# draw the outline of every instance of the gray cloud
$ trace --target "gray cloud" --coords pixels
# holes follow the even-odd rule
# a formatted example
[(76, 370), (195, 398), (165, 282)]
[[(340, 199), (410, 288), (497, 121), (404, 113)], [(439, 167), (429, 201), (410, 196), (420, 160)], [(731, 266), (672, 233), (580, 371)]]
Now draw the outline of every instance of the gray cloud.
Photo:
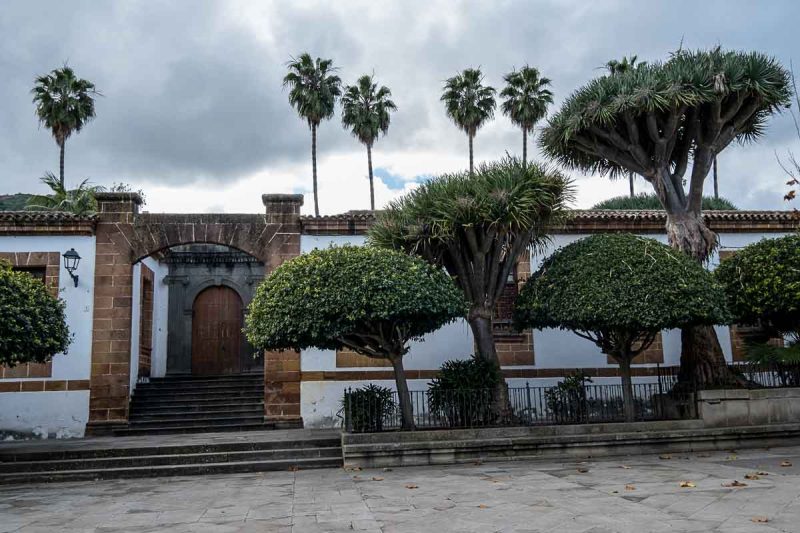
[[(443, 79), (468, 66), (482, 66), (489, 83), (499, 86), (504, 72), (529, 62), (551, 78), (558, 102), (595, 75), (608, 58), (636, 53), (644, 60), (662, 59), (683, 40), (684, 46), (758, 49), (800, 63), (800, 49), (792, 37), (800, 9), (792, 0), (757, 3), (745, 1), (594, 2), (572, 1), (457, 3), (448, 2), (344, 3), (280, 3), (257, 10), (251, 5), (227, 2), (197, 1), (109, 3), (11, 0), (4, 3), (0, 19), (0, 73), (0, 194), (32, 189), (35, 178), (57, 166), (57, 150), (47, 131), (37, 129), (29, 92), (34, 77), (68, 60), (81, 76), (94, 80), (105, 96), (98, 101), (98, 118), (67, 144), (67, 176), (71, 180), (87, 177), (104, 184), (119, 180), (187, 186), (198, 180), (222, 188), (255, 173), (282, 164), (307, 163), (310, 142), (307, 127), (292, 111), (280, 86), (288, 56), (306, 51), (334, 59), (345, 82), (374, 70), (378, 80), (391, 88), (399, 108), (387, 137), (379, 141), (376, 157), (433, 149), (465, 157), (465, 137), (448, 121), (438, 100)], [(722, 189), (744, 207), (782, 208), (783, 181), (773, 153), (797, 144), (789, 116), (774, 119), (765, 138), (753, 147), (731, 147)], [(477, 135), (476, 156), (487, 160), (519, 148), (520, 134), (500, 115)], [(320, 153), (362, 152), (362, 147), (340, 128), (338, 115), (320, 129)]]

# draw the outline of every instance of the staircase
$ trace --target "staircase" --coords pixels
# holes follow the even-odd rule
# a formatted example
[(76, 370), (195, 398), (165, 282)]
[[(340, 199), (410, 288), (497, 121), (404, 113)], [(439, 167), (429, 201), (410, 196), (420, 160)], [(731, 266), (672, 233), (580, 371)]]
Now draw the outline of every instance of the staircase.
[(161, 435), (141, 437), (110, 437), (84, 440), (25, 442), (0, 444), (0, 484), (23, 484), (62, 481), (85, 481), (90, 480), (255, 472), (342, 467), (341, 441), (338, 433), (330, 431), (298, 430), (279, 430), (275, 431), (252, 431), (240, 434)]
[(263, 430), (272, 427), (264, 423), (264, 379), (262, 374), (242, 374), (236, 375), (195, 377), (189, 376), (154, 378), (149, 382), (137, 385), (130, 406), (129, 423), (127, 427), (114, 428), (113, 432), (115, 436), (232, 431)]

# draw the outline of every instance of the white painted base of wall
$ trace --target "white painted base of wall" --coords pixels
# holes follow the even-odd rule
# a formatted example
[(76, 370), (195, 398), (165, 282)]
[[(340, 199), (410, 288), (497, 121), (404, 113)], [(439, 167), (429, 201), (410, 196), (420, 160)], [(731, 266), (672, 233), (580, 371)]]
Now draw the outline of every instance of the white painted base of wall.
[(24, 392), (0, 393), (0, 435), (11, 432), (40, 438), (76, 438), (83, 437), (89, 416), (89, 391), (65, 391), (61, 392)]

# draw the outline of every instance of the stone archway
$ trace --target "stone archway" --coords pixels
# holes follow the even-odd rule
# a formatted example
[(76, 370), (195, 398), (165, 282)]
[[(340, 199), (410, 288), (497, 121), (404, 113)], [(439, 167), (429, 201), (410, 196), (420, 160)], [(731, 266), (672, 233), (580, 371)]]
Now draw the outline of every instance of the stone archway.
[[(139, 213), (140, 197), (135, 193), (99, 193), (96, 237), (93, 332), (89, 431), (97, 433), (116, 424), (127, 423), (130, 388), (132, 293), (133, 264), (145, 257), (174, 246), (196, 243), (220, 244), (241, 250), (261, 260), (267, 273), (286, 260), (300, 254), (300, 208), (303, 202), (303, 195), (262, 195), (265, 214), (161, 214)], [(290, 422), (300, 420), (299, 400), (299, 356), (289, 366), (298, 368), (296, 372), (285, 372), (284, 355), (273, 357), (265, 356), (265, 392), (268, 406), (266, 416)], [(278, 406), (273, 414), (269, 412), (270, 405)]]

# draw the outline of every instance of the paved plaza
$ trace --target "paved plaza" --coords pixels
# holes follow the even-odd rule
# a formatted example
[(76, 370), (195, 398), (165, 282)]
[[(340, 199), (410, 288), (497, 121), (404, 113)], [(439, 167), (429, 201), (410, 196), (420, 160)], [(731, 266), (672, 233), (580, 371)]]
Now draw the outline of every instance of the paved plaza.
[[(369, 470), (355, 468), (268, 473), (128, 480), (0, 487), (0, 532), (289, 532), (310, 533), (326, 531), (411, 532), (575, 532), (598, 533), (623, 532), (800, 532), (800, 446), (774, 449), (627, 457), (583, 462), (512, 462)], [(734, 479), (745, 486), (732, 486)]]

